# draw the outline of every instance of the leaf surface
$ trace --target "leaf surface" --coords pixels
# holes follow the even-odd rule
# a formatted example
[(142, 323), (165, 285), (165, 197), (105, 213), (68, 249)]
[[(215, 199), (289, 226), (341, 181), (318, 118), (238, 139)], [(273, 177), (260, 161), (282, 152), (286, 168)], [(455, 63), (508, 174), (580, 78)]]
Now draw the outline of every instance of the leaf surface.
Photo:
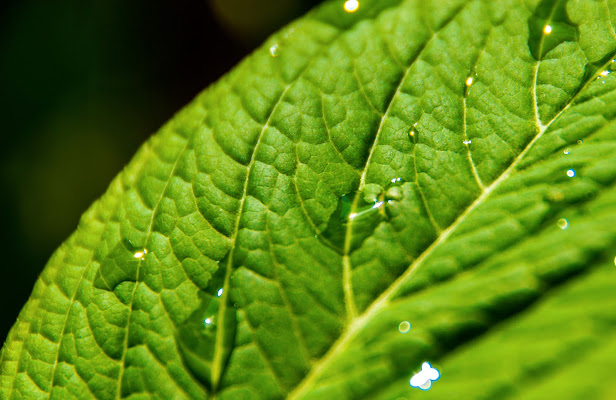
[[(405, 0), (361, 0), (356, 12), (345, 11), (345, 1), (330, 1), (280, 31), (221, 80), (200, 94), (145, 144), (104, 195), (84, 215), (77, 230), (51, 257), (1, 351), (0, 398), (5, 399), (394, 399), (419, 397), (479, 399), (610, 398), (616, 383), (608, 372), (616, 367), (616, 335), (614, 250), (616, 243), (616, 79), (611, 73), (616, 66), (615, 2), (587, 0)], [(427, 360), (442, 375), (425, 394), (408, 382)]]

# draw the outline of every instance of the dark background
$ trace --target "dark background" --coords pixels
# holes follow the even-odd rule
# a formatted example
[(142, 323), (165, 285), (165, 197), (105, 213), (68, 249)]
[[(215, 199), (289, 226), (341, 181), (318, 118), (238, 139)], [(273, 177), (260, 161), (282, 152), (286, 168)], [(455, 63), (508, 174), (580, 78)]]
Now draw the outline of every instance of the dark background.
[(87, 0), (32, 0), (10, 1), (0, 2), (0, 189), (1, 241), (0, 260), (0, 344), (4, 340), (19, 311), (28, 298), (37, 277), (52, 253), (76, 227), (80, 216), (94, 200), (102, 194), (111, 180), (130, 159), (142, 142), (199, 92), (230, 69), (269, 34), (315, 5), (320, 0)]

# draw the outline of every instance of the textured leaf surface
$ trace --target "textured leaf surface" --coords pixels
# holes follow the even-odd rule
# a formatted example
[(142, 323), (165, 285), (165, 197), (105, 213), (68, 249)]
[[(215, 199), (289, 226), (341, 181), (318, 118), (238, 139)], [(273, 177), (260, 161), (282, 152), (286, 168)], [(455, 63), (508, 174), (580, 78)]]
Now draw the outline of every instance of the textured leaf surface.
[[(281, 399), (401, 399), (612, 398), (616, 385), (616, 312), (614, 257), (616, 243), (616, 80), (611, 73), (616, 52), (615, 1), (362, 0), (355, 12), (345, 12), (343, 1), (331, 1), (279, 32), (220, 81), (202, 93), (147, 142), (101, 198), (84, 215), (77, 231), (53, 254), (3, 348), (0, 363), (0, 399)], [(427, 360), (442, 373), (427, 393), (409, 386), (409, 380)]]

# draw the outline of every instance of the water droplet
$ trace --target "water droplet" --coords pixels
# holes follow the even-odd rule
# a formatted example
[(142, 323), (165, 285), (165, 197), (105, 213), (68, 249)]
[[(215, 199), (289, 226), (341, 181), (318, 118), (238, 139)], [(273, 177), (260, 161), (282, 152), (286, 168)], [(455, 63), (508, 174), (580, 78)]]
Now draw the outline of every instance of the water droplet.
[(344, 4), (344, 10), (349, 13), (352, 13), (358, 10), (359, 6), (359, 1), (357, 0), (347, 0)]
[(209, 317), (204, 319), (204, 326), (207, 327), (211, 326), (213, 323), (213, 317)]
[(562, 218), (557, 221), (557, 226), (562, 230), (564, 230), (568, 228), (569, 224), (568, 220), (566, 218)]
[(217, 297), (221, 297), (223, 293), (223, 288), (220, 288), (217, 292)]
[(615, 256), (614, 263), (616, 266), (616, 258)]
[(133, 256), (133, 257), (137, 259), (144, 260), (146, 255), (148, 254), (148, 250), (145, 248), (141, 250), (134, 253)]
[(543, 31), (546, 35), (549, 35), (552, 31), (552, 27), (549, 25), (545, 25)]
[(465, 140), (464, 139), (463, 144), (468, 145), (472, 143), (472, 140), (468, 139), (470, 140)]
[(395, 178), (391, 179), (391, 183), (396, 183), (401, 181), (403, 179), (400, 177)]
[(567, 148), (563, 151), (565, 155), (566, 155), (570, 154), (571, 150), (570, 148)]
[(576, 174), (575, 170), (571, 169), (568, 169), (566, 173), (568, 177), (572, 177), (571, 178), (576, 176)]
[(466, 86), (471, 86), (473, 82), (473, 78), (472, 77), (468, 77), (465, 82)]
[(440, 372), (436, 369), (431, 366), (429, 362), (424, 362), (421, 367), (421, 371), (417, 373), (411, 378), (409, 382), (412, 387), (418, 388), (422, 390), (427, 390), (431, 388), (432, 382), (438, 380), (440, 377)]
[(384, 203), (383, 201), (378, 201), (374, 203), (372, 207), (374, 209), (381, 207)]
[(278, 44), (274, 44), (269, 48), (269, 52), (272, 57), (277, 57), (278, 55), (278, 48), (279, 50)]
[(408, 333), (411, 329), (411, 324), (407, 321), (403, 321), (399, 324), (398, 328), (399, 332), (403, 334)]

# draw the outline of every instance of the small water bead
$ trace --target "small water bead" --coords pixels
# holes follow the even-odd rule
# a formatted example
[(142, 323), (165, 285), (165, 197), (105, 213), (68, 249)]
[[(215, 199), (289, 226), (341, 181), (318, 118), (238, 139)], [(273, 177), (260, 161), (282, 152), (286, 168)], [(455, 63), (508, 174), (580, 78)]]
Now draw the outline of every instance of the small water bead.
[(279, 55), (278, 51), (279, 49), (278, 44), (274, 44), (269, 48), (269, 52), (272, 57), (276, 57)]
[(557, 221), (557, 226), (562, 230), (563, 230), (567, 229), (569, 225), (569, 221), (566, 218), (562, 218)]
[(223, 288), (220, 288), (217, 292), (217, 297), (221, 297), (223, 293)]
[(440, 372), (436, 369), (431, 366), (429, 362), (424, 362), (421, 367), (421, 371), (417, 373), (411, 378), (409, 382), (412, 387), (421, 389), (422, 390), (427, 390), (431, 388), (432, 382), (438, 380), (440, 377)]
[(569, 169), (569, 171), (568, 169), (566, 173), (567, 175), (567, 176), (571, 178), (576, 176), (576, 174), (575, 170), (571, 169)]
[(349, 13), (352, 13), (357, 11), (359, 7), (359, 1), (357, 0), (347, 0), (344, 4), (344, 10)]
[(567, 148), (563, 151), (565, 155), (569, 155), (571, 151), (571, 149), (569, 148)]
[(411, 324), (407, 321), (403, 321), (399, 324), (398, 328), (399, 332), (403, 334), (404, 334), (408, 333), (411, 329)]
[(144, 260), (146, 255), (148, 254), (148, 250), (145, 248), (142, 250), (138, 251), (133, 254), (133, 257), (137, 259)]
[(472, 143), (472, 140), (468, 139), (470, 140), (465, 140), (464, 139), (463, 144), (468, 145)]
[(400, 177), (395, 178), (391, 179), (391, 183), (396, 183), (401, 181), (403, 179)]
[(552, 29), (551, 25), (545, 25), (543, 31), (546, 35), (547, 35), (551, 34), (552, 30)]
[(213, 318), (211, 317), (209, 317), (204, 319), (204, 326), (206, 326), (207, 327), (212, 325), (213, 323)]
[(471, 86), (473, 82), (473, 78), (472, 77), (468, 77), (465, 82), (466, 86), (470, 87)]

